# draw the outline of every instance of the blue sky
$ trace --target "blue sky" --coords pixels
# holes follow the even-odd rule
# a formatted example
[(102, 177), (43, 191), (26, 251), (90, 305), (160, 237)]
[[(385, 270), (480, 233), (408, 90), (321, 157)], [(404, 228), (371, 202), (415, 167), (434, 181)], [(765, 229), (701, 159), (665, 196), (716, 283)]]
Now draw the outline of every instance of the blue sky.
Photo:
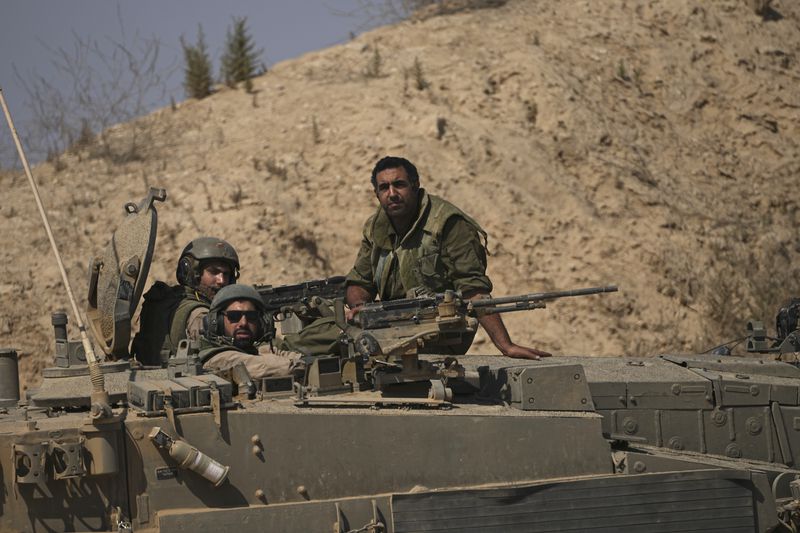
[[(194, 43), (198, 24), (202, 24), (216, 74), (227, 30), (234, 17), (247, 17), (250, 32), (257, 46), (263, 50), (262, 59), (267, 66), (309, 51), (327, 47), (347, 41), (351, 33), (359, 33), (370, 23), (362, 7), (366, 0), (302, 0), (292, 1), (262, 0), (138, 0), (134, 1), (86, 0), (5, 0), (0, 7), (0, 83), (19, 132), (24, 138), (26, 121), (32, 116), (26, 105), (26, 94), (14, 71), (14, 67), (26, 80), (38, 75), (60, 88), (67, 89), (52, 66), (53, 50), (60, 48), (70, 50), (78, 37), (85, 40), (93, 39), (102, 44), (113, 40), (133, 43), (136, 38), (157, 38), (160, 43), (159, 63), (166, 72), (171, 65), (175, 70), (166, 83), (167, 93), (161, 101), (153, 102), (154, 107), (168, 104), (171, 95), (177, 102), (184, 98), (182, 83), (182, 53), (179, 40), (181, 34)], [(6, 163), (11, 142), (7, 126), (4, 120), (0, 129), (0, 164)]]

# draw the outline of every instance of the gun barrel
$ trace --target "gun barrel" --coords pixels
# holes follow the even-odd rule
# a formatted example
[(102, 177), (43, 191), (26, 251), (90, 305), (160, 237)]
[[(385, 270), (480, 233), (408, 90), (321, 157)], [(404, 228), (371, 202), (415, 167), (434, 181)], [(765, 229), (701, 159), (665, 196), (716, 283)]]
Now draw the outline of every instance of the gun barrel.
[(552, 300), (566, 297), (581, 296), (618, 291), (618, 286), (610, 286), (596, 287), (550, 292), (535, 293), (523, 295), (471, 300), (472, 307), (477, 308), (521, 302), (542, 301)]

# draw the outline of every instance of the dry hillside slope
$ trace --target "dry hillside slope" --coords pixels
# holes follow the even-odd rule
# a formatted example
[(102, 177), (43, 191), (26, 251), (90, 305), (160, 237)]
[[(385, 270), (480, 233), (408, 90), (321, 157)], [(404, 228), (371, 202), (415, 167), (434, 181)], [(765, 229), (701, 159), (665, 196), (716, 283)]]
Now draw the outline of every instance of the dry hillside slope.
[[(139, 160), (116, 164), (90, 155), (91, 146), (63, 155), (61, 167), (43, 163), (35, 169), (76, 292), (85, 294), (88, 261), (105, 245), (126, 201), (141, 199), (149, 185), (167, 188), (169, 199), (160, 208), (160, 231), (151, 278), (172, 279), (179, 248), (197, 234), (214, 234), (228, 239), (241, 251), (242, 281), (279, 284), (347, 272), (354, 260), (362, 223), (376, 205), (368, 183), (370, 167), (384, 154), (405, 155), (418, 164), (425, 188), (449, 199), (479, 220), (490, 234), (490, 271), (496, 295), (617, 283), (621, 293), (556, 302), (547, 309), (508, 317), (513, 338), (561, 354), (617, 354), (696, 350), (738, 334), (737, 326), (754, 314), (770, 322), (781, 300), (800, 293), (799, 183), (800, 167), (800, 4), (789, 0), (776, 1), (763, 17), (741, 0), (595, 1), (511, 1), (500, 7), (412, 21), (371, 31), (346, 44), (286, 61), (255, 81), (255, 96), (234, 89), (154, 113), (138, 121), (152, 135)], [(5, 196), (0, 209), (0, 251), (4, 266), (0, 345), (19, 349), (23, 370), (31, 383), (52, 352), (49, 312), (68, 305), (23, 175), (4, 175), (0, 180)], [(472, 352), (497, 353), (481, 335)], [(120, 125), (110, 133), (122, 140), (133, 125)]]

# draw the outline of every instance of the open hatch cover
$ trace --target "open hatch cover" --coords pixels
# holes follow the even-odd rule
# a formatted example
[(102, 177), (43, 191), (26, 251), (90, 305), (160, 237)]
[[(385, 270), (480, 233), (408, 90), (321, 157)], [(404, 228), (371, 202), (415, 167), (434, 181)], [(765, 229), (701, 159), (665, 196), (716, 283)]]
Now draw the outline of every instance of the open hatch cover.
[(102, 255), (93, 259), (90, 266), (90, 276), (87, 303), (87, 314), (91, 330), (96, 342), (110, 359), (127, 358), (131, 333), (131, 322), (145, 285), (155, 245), (157, 230), (157, 213), (153, 202), (166, 200), (165, 189), (151, 188), (146, 196), (138, 205), (131, 202), (124, 205), (125, 216)]

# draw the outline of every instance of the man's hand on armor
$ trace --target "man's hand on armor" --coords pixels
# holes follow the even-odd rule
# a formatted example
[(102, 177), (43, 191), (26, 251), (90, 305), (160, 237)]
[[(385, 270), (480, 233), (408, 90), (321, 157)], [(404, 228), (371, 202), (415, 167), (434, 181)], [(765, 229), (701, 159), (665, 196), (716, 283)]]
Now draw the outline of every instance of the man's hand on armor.
[(513, 358), (538, 360), (544, 357), (549, 357), (553, 355), (547, 352), (514, 344), (512, 344), (505, 350), (503, 350), (503, 355)]

